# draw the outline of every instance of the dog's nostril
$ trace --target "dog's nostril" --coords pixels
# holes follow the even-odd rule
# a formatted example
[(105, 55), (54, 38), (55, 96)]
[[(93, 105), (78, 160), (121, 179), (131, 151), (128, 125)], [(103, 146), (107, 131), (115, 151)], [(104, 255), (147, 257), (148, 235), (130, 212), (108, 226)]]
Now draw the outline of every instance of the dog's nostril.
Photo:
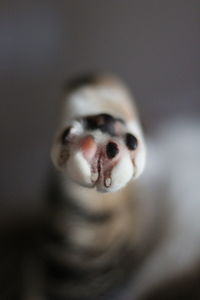
[(126, 136), (126, 144), (129, 150), (135, 150), (137, 148), (138, 144), (137, 138), (133, 135), (129, 133), (127, 133)]
[(106, 151), (108, 158), (114, 158), (119, 152), (119, 150), (117, 144), (113, 142), (109, 142), (106, 147)]

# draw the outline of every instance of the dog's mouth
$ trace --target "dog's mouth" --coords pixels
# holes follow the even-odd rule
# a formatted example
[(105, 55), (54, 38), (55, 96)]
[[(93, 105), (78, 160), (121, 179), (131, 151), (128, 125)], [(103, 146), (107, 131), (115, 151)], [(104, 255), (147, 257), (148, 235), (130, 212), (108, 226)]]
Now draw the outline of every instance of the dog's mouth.
[(92, 183), (96, 186), (107, 188), (109, 188), (112, 184), (112, 178), (111, 173), (112, 175), (112, 170), (117, 163), (117, 161), (116, 159), (111, 161), (109, 159), (106, 155), (102, 150), (98, 150), (95, 155), (91, 163), (91, 177)]

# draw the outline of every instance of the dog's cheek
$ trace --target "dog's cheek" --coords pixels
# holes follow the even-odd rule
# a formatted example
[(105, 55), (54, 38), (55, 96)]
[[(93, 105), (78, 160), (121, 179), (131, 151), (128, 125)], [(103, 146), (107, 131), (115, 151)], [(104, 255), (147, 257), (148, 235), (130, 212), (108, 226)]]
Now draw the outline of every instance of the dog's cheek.
[(113, 168), (112, 173), (112, 184), (109, 190), (112, 191), (116, 191), (124, 187), (130, 181), (134, 174), (134, 166), (131, 159), (129, 153), (123, 155), (123, 156), (115, 167)]
[(67, 170), (67, 175), (73, 180), (83, 186), (90, 187), (93, 185), (91, 181), (91, 168), (89, 164), (85, 158), (83, 156), (82, 152), (78, 151), (70, 155), (70, 156), (67, 163), (67, 167), (66, 172)]
[(134, 155), (134, 157), (132, 159), (133, 164), (135, 168), (134, 178), (137, 178), (142, 174), (146, 164), (146, 149), (144, 144), (140, 144), (140, 147)]

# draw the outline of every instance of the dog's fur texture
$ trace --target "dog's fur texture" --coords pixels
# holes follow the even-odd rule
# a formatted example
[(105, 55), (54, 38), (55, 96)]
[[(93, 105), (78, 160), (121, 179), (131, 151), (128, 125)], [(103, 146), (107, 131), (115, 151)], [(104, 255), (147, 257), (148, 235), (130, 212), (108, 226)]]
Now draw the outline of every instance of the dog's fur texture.
[(121, 81), (112, 76), (104, 75), (95, 75), (82, 78), (71, 82), (66, 88), (61, 121), (53, 142), (51, 155), (56, 171), (50, 184), (48, 197), (50, 205), (47, 234), (44, 240), (41, 256), (43, 263), (45, 285), (41, 288), (43, 297), (33, 299), (72, 300), (112, 300), (199, 299), (200, 299), (198, 283), (200, 251), (200, 232), (199, 217), (200, 211), (199, 174), (199, 155), (200, 143), (197, 138), (200, 127), (192, 122), (185, 123), (173, 122), (148, 142), (147, 160), (144, 139), (134, 102), (128, 90)]

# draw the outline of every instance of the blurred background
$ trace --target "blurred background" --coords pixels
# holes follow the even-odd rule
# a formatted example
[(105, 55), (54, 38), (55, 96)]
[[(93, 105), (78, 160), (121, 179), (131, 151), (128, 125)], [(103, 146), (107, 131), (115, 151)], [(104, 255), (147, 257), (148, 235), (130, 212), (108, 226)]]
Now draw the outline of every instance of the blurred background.
[(47, 172), (51, 140), (57, 123), (62, 93), (63, 82), (72, 76), (89, 71), (98, 70), (114, 72), (123, 78), (128, 84), (136, 97), (142, 121), (147, 132), (157, 127), (163, 120), (173, 116), (190, 115), (199, 115), (200, 106), (200, 0), (169, 0), (165, 1), (153, 0), (105, 0), (97, 1), (89, 0), (79, 1), (75, 0), (45, 1), (0, 1), (0, 115), (1, 125), (0, 129), (1, 145), (0, 151), (1, 163), (0, 181), (1, 185), (0, 194), (0, 223), (2, 228), (10, 224), (14, 224), (25, 218), (36, 218), (40, 212), (42, 204), (40, 194)]

